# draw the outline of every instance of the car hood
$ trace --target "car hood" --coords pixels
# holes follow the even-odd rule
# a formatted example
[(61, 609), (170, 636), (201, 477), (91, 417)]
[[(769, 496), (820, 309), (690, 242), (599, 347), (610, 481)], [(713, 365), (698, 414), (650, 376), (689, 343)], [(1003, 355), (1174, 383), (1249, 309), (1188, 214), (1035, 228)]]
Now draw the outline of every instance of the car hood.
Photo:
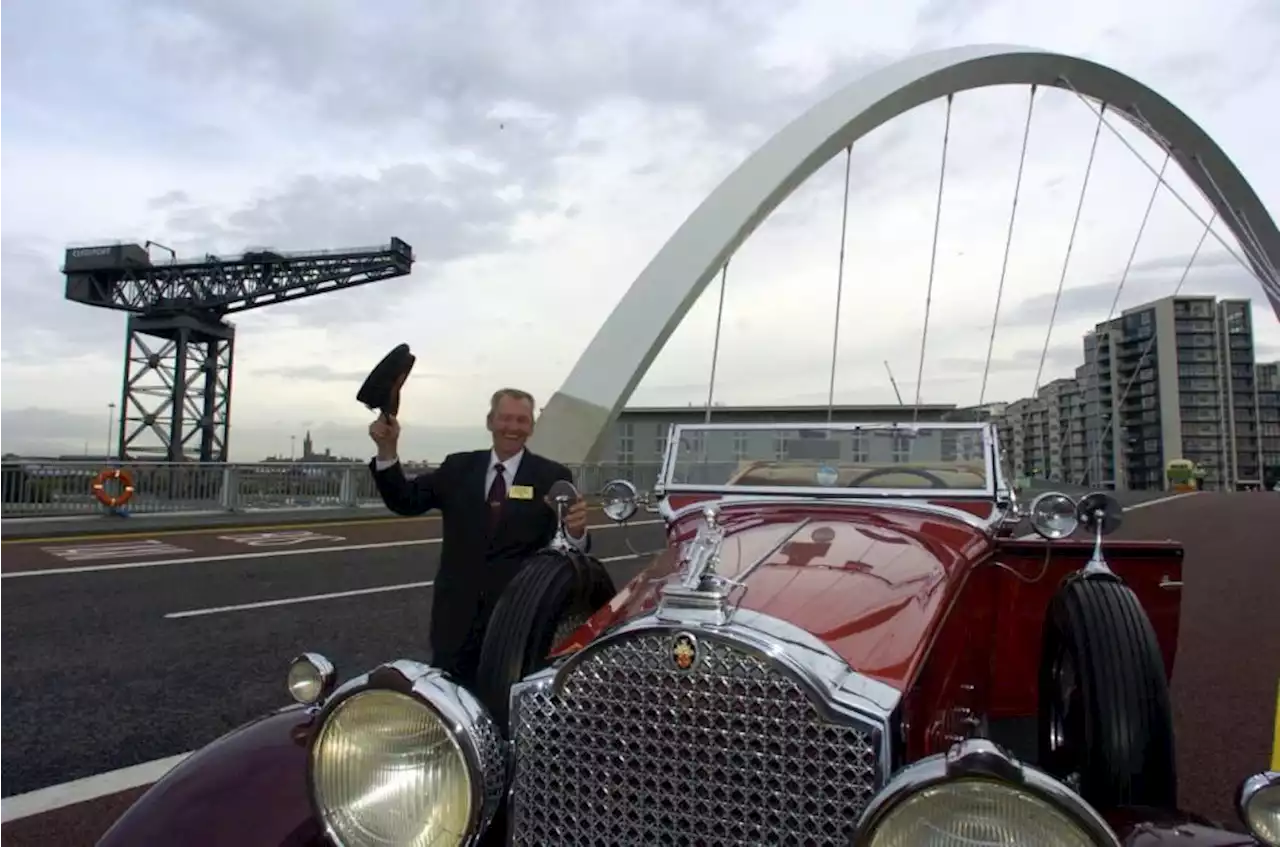
[[(989, 533), (952, 513), (881, 505), (790, 506), (741, 504), (721, 507), (720, 521), (726, 532), (716, 573), (732, 579), (746, 578), (739, 606), (783, 619), (824, 641), (855, 670), (903, 691), (915, 677), (928, 646), (972, 564), (992, 548)], [(678, 580), (682, 546), (692, 539), (702, 519), (696, 508), (670, 525), (670, 545), (643, 575), (621, 591), (566, 647), (580, 646), (603, 629), (654, 609), (663, 584)]]

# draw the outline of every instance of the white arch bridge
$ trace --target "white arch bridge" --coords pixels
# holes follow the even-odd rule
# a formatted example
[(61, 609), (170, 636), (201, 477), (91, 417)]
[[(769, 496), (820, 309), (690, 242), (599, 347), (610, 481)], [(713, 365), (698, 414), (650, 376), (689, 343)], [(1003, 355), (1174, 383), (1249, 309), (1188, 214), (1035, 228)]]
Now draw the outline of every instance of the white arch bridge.
[[(1132, 151), (1157, 178), (1156, 190), (1168, 188), (1204, 226), (1201, 245), (1212, 235), (1256, 279), (1280, 321), (1280, 231), (1253, 189), (1220, 147), (1194, 121), (1158, 93), (1117, 70), (1080, 58), (1026, 47), (989, 45), (947, 49), (910, 57), (853, 82), (817, 104), (780, 131), (731, 173), (677, 230), (647, 265), (598, 331), (558, 392), (546, 403), (531, 447), (566, 464), (594, 461), (621, 410), (663, 346), (711, 280), (724, 268), (732, 255), (773, 210), (818, 169), (879, 126), (924, 103), (947, 97), (950, 120), (950, 95), (989, 86), (1020, 85), (1035, 87), (1052, 87), (1073, 92), (1095, 111), (1099, 123), (1129, 145), (1105, 119), (1109, 111), (1135, 126), (1166, 154), (1166, 164), (1176, 163), (1210, 203), (1215, 215), (1206, 221), (1136, 151)], [(1213, 229), (1219, 217), (1237, 243), (1232, 246)], [(919, 366), (923, 369), (929, 314), (927, 300)], [(999, 318), (998, 293), (991, 337)], [(849, 176), (846, 168), (846, 215)]]

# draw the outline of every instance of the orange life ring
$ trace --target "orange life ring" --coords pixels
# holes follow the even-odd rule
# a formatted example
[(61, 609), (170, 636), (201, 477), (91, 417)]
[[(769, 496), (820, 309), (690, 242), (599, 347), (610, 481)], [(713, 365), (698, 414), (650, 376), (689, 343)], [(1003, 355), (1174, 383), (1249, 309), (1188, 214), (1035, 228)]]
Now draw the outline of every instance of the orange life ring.
[[(101, 471), (94, 480), (92, 484), (92, 490), (95, 497), (100, 503), (109, 508), (116, 508), (125, 504), (132, 498), (135, 489), (133, 477), (129, 471), (121, 468), (109, 468)], [(121, 484), (121, 492), (117, 495), (111, 495), (105, 489), (105, 483), (113, 478)]]

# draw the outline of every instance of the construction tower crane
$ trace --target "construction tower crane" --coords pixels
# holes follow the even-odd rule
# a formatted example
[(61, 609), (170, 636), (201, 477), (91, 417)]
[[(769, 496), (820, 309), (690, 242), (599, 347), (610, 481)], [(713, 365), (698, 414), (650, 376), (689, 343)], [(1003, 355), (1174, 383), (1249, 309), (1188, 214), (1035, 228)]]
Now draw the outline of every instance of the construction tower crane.
[[(371, 248), (299, 252), (251, 251), (239, 256), (180, 260), (171, 252), (169, 262), (154, 265), (145, 246), (129, 244), (69, 248), (64, 256), (65, 299), (92, 306), (128, 312), (127, 341), (116, 456), (121, 460), (225, 462), (227, 458), (235, 328), (224, 316), (409, 274), (415, 257), (409, 244), (393, 236), (387, 245)], [(148, 241), (146, 246), (168, 247)]]

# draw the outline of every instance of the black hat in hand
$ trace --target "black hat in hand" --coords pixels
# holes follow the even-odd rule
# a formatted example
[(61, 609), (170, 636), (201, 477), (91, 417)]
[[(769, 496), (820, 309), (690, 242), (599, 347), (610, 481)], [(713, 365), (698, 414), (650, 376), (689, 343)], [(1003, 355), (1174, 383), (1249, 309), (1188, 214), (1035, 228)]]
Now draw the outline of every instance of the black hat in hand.
[(388, 353), (373, 369), (360, 388), (357, 394), (357, 400), (371, 410), (378, 409), (387, 419), (398, 414), (401, 388), (412, 370), (417, 359), (411, 354), (409, 344), (401, 344)]

